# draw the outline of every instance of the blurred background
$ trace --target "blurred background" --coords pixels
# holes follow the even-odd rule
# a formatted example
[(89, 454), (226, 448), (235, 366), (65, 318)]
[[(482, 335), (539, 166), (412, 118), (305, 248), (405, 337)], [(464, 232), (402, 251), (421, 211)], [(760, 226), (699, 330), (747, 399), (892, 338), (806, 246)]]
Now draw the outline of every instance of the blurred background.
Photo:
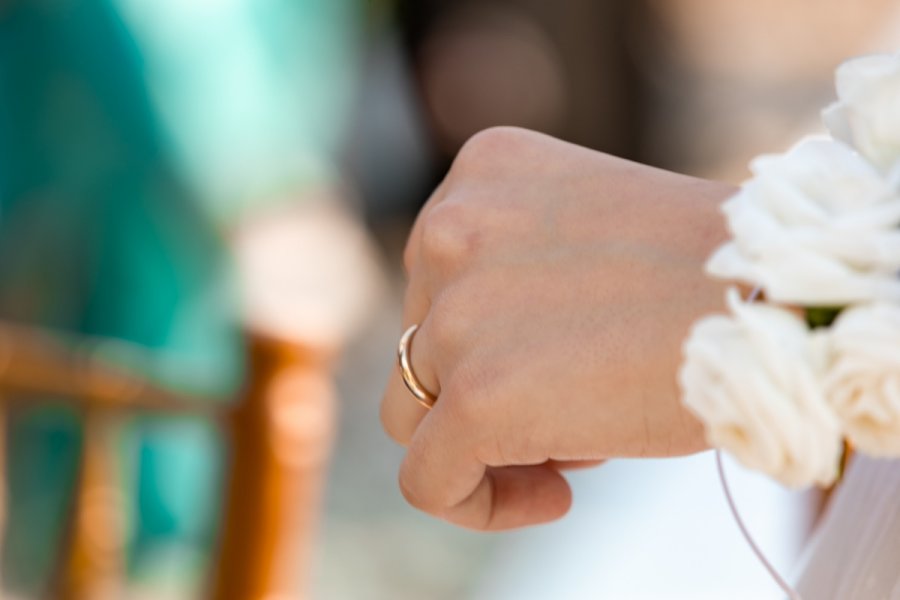
[[(620, 461), (572, 475), (576, 505), (561, 523), (519, 532), (488, 535), (459, 530), (415, 512), (404, 503), (394, 482), (402, 453), (380, 430), (377, 403), (394, 361), (403, 285), (399, 256), (415, 214), (469, 135), (494, 124), (528, 127), (619, 156), (705, 177), (741, 182), (750, 156), (782, 150), (802, 134), (819, 130), (818, 112), (832, 97), (832, 69), (848, 55), (896, 49), (900, 34), (900, 5), (890, 0), (367, 0), (6, 0), (0, 2), (0, 452), (2, 547), (0, 570), (4, 598), (326, 600), (773, 598), (780, 596), (741, 538), (725, 506), (710, 454), (669, 461)], [(783, 571), (789, 571), (822, 499), (789, 492), (729, 464), (738, 503), (761, 543)]]

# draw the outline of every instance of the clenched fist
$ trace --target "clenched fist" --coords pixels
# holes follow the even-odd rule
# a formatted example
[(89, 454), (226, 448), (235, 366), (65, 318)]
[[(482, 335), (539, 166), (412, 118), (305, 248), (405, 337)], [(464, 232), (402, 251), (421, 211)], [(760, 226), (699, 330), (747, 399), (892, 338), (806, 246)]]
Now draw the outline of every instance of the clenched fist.
[(409, 449), (400, 473), (400, 487), (411, 505), (465, 527), (495, 531), (555, 519), (567, 512), (572, 496), (560, 469), (573, 463), (619, 457), (666, 456), (695, 452), (705, 447), (701, 426), (680, 404), (676, 378), (682, 342), (695, 318), (723, 307), (723, 286), (703, 276), (704, 259), (727, 236), (718, 204), (734, 191), (732, 187), (640, 165), (523, 130), (500, 128), (481, 132), (464, 146), (447, 176), (422, 211), (412, 231), (404, 258), (409, 277), (404, 310), (404, 325), (420, 324), (410, 347), (411, 366), (420, 383), (438, 397), (431, 411), (421, 406), (404, 386), (398, 369), (391, 377), (381, 409), (386, 432)]

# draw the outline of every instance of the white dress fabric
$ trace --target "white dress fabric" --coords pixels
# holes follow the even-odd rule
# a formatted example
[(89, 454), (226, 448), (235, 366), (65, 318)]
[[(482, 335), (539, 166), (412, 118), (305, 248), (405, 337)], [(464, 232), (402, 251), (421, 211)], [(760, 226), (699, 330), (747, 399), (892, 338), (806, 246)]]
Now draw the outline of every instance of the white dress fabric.
[[(784, 596), (749, 548), (730, 513), (719, 482), (713, 453), (708, 452), (677, 459), (617, 460), (595, 469), (567, 473), (574, 491), (574, 505), (570, 514), (556, 523), (500, 535), (497, 552), (468, 600), (781, 600)], [(789, 574), (808, 535), (814, 498), (806, 493), (788, 490), (757, 473), (748, 471), (726, 457), (728, 478), (741, 514), (761, 547), (782, 573)]]
[(900, 460), (876, 460), (860, 456), (854, 459), (828, 507), (800, 562), (797, 589), (804, 600), (900, 600)]

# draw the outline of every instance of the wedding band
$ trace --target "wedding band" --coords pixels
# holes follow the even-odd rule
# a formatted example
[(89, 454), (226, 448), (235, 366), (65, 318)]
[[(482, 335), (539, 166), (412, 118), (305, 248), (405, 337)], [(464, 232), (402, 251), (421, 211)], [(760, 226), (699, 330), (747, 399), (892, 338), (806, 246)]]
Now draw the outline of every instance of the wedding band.
[(421, 384), (413, 371), (409, 357), (412, 339), (418, 328), (418, 324), (414, 324), (407, 329), (401, 338), (398, 347), (398, 358), (402, 378), (407, 388), (418, 402), (427, 409), (431, 409), (438, 398), (430, 392)]

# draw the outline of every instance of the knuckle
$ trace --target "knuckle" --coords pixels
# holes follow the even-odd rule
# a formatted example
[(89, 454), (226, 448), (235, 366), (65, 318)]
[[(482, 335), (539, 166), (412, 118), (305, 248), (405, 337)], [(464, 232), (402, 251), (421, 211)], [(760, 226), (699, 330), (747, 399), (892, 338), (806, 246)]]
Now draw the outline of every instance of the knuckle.
[(471, 386), (460, 380), (456, 382), (455, 388), (456, 392), (448, 402), (449, 406), (447, 411), (452, 414), (452, 418), (458, 423), (460, 429), (474, 434), (486, 423), (485, 405), (480, 401), (480, 397), (477, 392), (477, 387)]
[(400, 491), (406, 502), (415, 508), (424, 512), (433, 513), (438, 511), (440, 507), (434, 498), (430, 497), (425, 488), (417, 483), (417, 479), (413, 475), (407, 461), (401, 467), (398, 478), (398, 483)]
[(453, 419), (458, 423), (460, 430), (475, 432), (481, 429), (490, 419), (490, 407), (487, 401), (487, 387), (479, 370), (463, 364), (455, 369), (444, 394), (448, 407), (448, 411), (452, 413)]
[(466, 300), (451, 290), (445, 290), (441, 295), (434, 299), (427, 323), (427, 335), (436, 352), (445, 358), (460, 358), (465, 351), (465, 341), (470, 329), (471, 320), (469, 316), (471, 309)]
[(530, 133), (520, 128), (505, 126), (498, 126), (485, 129), (475, 134), (466, 141), (460, 150), (454, 163), (454, 168), (458, 170), (466, 170), (470, 168), (479, 169), (490, 163), (519, 150), (526, 143)]
[[(435, 310), (428, 316), (427, 333), (434, 354), (447, 360), (455, 356), (461, 344), (462, 333), (460, 320), (446, 311), (441, 309)], [(442, 394), (444, 391), (442, 386)]]
[(470, 208), (461, 203), (448, 201), (435, 207), (423, 221), (421, 248), (422, 255), (427, 263), (434, 267), (454, 269), (466, 264), (475, 254), (479, 245), (480, 233), (476, 217)]

